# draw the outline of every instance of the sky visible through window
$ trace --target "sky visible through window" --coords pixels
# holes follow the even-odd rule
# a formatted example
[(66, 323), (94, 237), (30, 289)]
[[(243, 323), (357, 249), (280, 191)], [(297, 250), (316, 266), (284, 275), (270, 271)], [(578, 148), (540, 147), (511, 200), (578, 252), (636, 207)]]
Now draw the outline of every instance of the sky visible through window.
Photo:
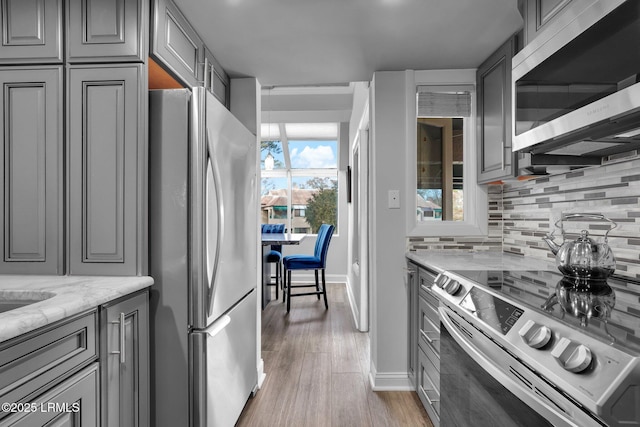
[[(333, 169), (337, 168), (337, 141), (300, 140), (298, 141), (289, 141), (289, 153), (292, 169)], [(274, 157), (275, 163), (274, 169), (285, 169), (286, 165), (281, 141), (275, 141), (276, 149), (272, 150), (263, 150), (261, 153), (261, 167), (264, 171), (264, 160), (269, 153)]]
[(289, 141), (289, 147), (292, 169), (314, 169), (337, 168), (336, 141)]

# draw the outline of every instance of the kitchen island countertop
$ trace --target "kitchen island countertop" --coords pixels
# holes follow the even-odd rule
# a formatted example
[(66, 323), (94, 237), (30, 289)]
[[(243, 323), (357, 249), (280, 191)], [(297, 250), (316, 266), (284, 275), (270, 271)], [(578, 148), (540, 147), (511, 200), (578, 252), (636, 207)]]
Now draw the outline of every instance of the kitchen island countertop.
[(98, 306), (152, 285), (153, 279), (147, 276), (51, 276), (29, 275), (0, 275), (0, 294), (11, 295), (15, 293), (19, 294), (21, 299), (29, 299), (29, 293), (37, 298), (38, 293), (47, 293), (52, 295), (50, 298), (22, 307), (0, 313), (0, 343), (15, 337)]
[(553, 260), (548, 261), (531, 257), (515, 255), (508, 253), (493, 251), (444, 250), (423, 250), (421, 251), (411, 251), (406, 253), (406, 257), (410, 260), (420, 265), (431, 268), (440, 272), (448, 270), (545, 270), (558, 271)]

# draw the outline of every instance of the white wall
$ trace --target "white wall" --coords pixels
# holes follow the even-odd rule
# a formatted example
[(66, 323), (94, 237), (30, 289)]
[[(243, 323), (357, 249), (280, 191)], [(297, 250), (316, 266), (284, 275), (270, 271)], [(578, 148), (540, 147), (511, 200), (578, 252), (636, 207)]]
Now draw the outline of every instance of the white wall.
[[(327, 281), (344, 283), (346, 281), (347, 273), (349, 226), (346, 197), (347, 193), (346, 186), (346, 169), (348, 162), (348, 157), (350, 148), (349, 139), (349, 123), (340, 123), (339, 129), (338, 156), (338, 227), (331, 240), (328, 254), (326, 270), (325, 271)], [(283, 245), (283, 256), (300, 253), (303, 254), (313, 254), (316, 239), (315, 236), (309, 236), (302, 241), (300, 245), (292, 246)], [(314, 276), (313, 271), (293, 272), (293, 280), (312, 280)]]
[[(367, 316), (367, 313), (362, 313), (363, 308), (362, 299), (361, 286), (368, 286), (368, 283), (361, 283), (362, 278), (367, 278), (366, 272), (354, 272), (352, 264), (353, 257), (352, 250), (354, 246), (352, 240), (354, 235), (353, 231), (354, 223), (354, 208), (355, 204), (348, 204), (349, 225), (352, 232), (348, 243), (348, 257), (347, 261), (348, 277), (347, 283), (353, 315), (359, 330), (364, 331), (368, 329), (368, 321), (362, 320), (362, 316)], [(356, 82), (354, 86), (352, 109), (351, 118), (349, 124), (349, 164), (353, 166), (353, 150), (358, 140), (360, 130), (363, 122), (369, 125), (369, 117), (364, 117), (365, 114), (369, 116), (369, 82)], [(366, 160), (365, 155), (367, 150), (362, 148), (363, 142), (360, 142), (361, 146), (361, 162)], [(360, 267), (367, 268), (366, 260), (360, 259)], [(367, 168), (360, 168), (361, 175)], [(361, 258), (368, 255), (365, 253), (361, 253)], [(366, 176), (361, 176), (360, 180), (366, 179)], [(353, 183), (356, 183), (356, 177), (353, 177)], [(366, 305), (363, 310), (369, 310)]]
[(407, 374), (407, 360), (408, 338), (407, 316), (408, 298), (404, 275), (406, 240), (405, 213), (403, 208), (389, 209), (387, 203), (389, 190), (400, 190), (401, 207), (406, 196), (405, 187), (405, 168), (408, 133), (407, 126), (407, 85), (413, 85), (413, 71), (376, 72), (373, 79), (371, 100), (372, 116), (370, 153), (372, 157), (372, 206), (371, 219), (373, 232), (371, 236), (371, 317), (370, 330), (371, 352), (371, 381), (375, 389), (411, 389)]

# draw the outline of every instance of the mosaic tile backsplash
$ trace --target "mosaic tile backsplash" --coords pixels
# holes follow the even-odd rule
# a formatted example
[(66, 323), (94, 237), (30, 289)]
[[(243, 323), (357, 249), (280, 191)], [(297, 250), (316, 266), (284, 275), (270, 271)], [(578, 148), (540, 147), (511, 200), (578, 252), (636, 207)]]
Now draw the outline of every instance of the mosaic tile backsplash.
[[(489, 185), (489, 235), (485, 238), (472, 237), (408, 238), (408, 250), (457, 249), (501, 251), (524, 256), (551, 260), (555, 258), (542, 238), (548, 233), (555, 229), (556, 242), (562, 243), (561, 233), (554, 225), (563, 213), (600, 213), (617, 223), (617, 227), (608, 234), (608, 241), (616, 258), (616, 275), (640, 280), (640, 159), (635, 159), (522, 181), (508, 182), (502, 185)], [(606, 231), (611, 227), (607, 221), (581, 220), (564, 221), (567, 239), (576, 239), (582, 230), (588, 230), (590, 236), (598, 242), (602, 242)]]

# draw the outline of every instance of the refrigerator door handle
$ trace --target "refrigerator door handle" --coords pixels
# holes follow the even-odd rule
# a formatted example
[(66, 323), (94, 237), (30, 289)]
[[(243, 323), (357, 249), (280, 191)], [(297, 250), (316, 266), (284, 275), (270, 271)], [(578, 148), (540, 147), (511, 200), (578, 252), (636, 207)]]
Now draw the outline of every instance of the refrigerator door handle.
[(210, 337), (214, 337), (224, 329), (230, 324), (231, 320), (230, 316), (224, 314), (219, 320), (215, 322), (207, 328), (201, 332), (208, 334)]
[[(211, 315), (213, 308), (213, 300), (216, 287), (216, 280), (221, 244), (224, 238), (225, 222), (223, 194), (219, 187), (220, 179), (218, 169), (215, 164), (208, 133), (206, 131), (207, 147), (206, 151), (208, 167), (211, 167), (212, 182), (215, 195), (215, 208), (217, 209), (216, 236), (216, 241), (215, 256), (211, 270), (211, 277), (207, 277), (208, 283), (208, 315)], [(207, 209), (211, 209), (211, 201), (207, 200)], [(207, 259), (212, 248), (207, 247)]]

